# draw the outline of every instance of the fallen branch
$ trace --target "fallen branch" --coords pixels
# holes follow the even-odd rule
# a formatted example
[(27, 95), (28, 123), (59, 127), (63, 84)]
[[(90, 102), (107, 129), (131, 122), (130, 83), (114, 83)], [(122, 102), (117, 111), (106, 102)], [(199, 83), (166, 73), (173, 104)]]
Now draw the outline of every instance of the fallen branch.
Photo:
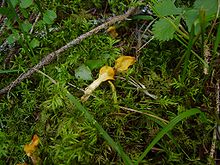
[(23, 81), (25, 79), (30, 77), (31, 75), (44, 66), (49, 64), (52, 61), (58, 57), (61, 53), (79, 43), (86, 38), (95, 34), (101, 30), (106, 28), (111, 25), (115, 24), (117, 22), (122, 21), (129, 17), (135, 10), (135, 8), (130, 8), (125, 14), (109, 18), (109, 21), (106, 22), (86, 33), (81, 35), (77, 38), (68, 43), (64, 46), (57, 50), (49, 54), (45, 57), (36, 65), (30, 69), (26, 72), (21, 74), (17, 79), (12, 82), (7, 86), (4, 88), (0, 90), (0, 95), (4, 94), (8, 92), (13, 88)]

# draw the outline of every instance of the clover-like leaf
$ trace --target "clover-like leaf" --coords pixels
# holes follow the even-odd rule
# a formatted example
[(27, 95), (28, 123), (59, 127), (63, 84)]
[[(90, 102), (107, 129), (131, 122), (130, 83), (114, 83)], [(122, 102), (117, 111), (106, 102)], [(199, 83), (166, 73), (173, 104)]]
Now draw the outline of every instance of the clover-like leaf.
[(129, 56), (121, 56), (115, 61), (115, 65), (114, 67), (117, 73), (118, 72), (122, 72), (127, 70), (129, 66), (133, 65), (134, 64), (136, 60), (135, 61), (135, 57)]
[(54, 21), (57, 17), (56, 13), (54, 12), (56, 11), (51, 10), (47, 10), (43, 15), (43, 21), (47, 24), (53, 24)]
[(26, 21), (22, 23), (21, 26), (24, 32), (28, 33), (30, 30), (32, 26), (32, 24), (27, 21)]
[(39, 40), (38, 40), (35, 38), (31, 40), (33, 41), (30, 42), (30, 45), (32, 48), (39, 47), (40, 44)]
[(114, 80), (114, 78), (115, 72), (113, 68), (109, 66), (104, 66), (100, 69), (99, 73), (99, 77), (88, 86), (84, 92), (84, 94), (81, 98), (81, 99), (83, 102), (87, 101), (90, 96), (95, 89), (103, 82), (109, 80)]

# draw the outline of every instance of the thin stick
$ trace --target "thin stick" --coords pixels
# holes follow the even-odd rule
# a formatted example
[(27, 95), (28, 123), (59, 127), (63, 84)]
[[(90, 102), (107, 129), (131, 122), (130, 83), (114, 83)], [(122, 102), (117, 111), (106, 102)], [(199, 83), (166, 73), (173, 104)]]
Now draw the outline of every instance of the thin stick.
[(35, 26), (37, 22), (40, 17), (41, 13), (38, 13), (38, 14), (33, 24), (29, 33), (29, 34), (33, 34), (32, 33), (34, 29), (34, 25)]
[(113, 17), (109, 19), (110, 20), (106, 22), (88, 32), (85, 33), (81, 35), (77, 38), (68, 43), (64, 46), (57, 50), (49, 54), (45, 57), (36, 65), (30, 69), (26, 72), (20, 75), (17, 79), (12, 82), (7, 86), (4, 88), (0, 90), (0, 95), (4, 94), (8, 92), (13, 88), (23, 81), (25, 79), (30, 77), (31, 75), (44, 66), (49, 64), (52, 61), (58, 57), (62, 53), (73, 46), (78, 44), (83, 40), (86, 38), (95, 34), (101, 30), (106, 28), (111, 25), (115, 24), (117, 22), (122, 21), (129, 17), (135, 10), (136, 8), (132, 7), (134, 8), (129, 9), (125, 14)]

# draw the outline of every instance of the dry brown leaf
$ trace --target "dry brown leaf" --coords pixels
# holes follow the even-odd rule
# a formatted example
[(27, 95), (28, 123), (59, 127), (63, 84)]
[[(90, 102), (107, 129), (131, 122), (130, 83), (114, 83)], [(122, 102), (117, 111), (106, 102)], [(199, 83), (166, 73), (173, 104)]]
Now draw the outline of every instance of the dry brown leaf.
[(107, 31), (110, 35), (112, 38), (116, 38), (118, 35), (117, 30), (116, 32), (116, 27), (114, 26), (110, 26)]
[(109, 66), (104, 66), (100, 69), (99, 74), (98, 80), (97, 78), (95, 81), (94, 81), (85, 89), (84, 94), (81, 98), (81, 99), (83, 102), (87, 101), (90, 96), (95, 89), (103, 82), (109, 80), (114, 80), (114, 78), (115, 72), (113, 68)]
[(129, 66), (133, 65), (134, 64), (136, 60), (135, 61), (135, 57), (129, 56), (122, 56), (120, 57), (116, 60), (114, 68), (115, 68), (116, 72), (122, 72), (127, 70)]

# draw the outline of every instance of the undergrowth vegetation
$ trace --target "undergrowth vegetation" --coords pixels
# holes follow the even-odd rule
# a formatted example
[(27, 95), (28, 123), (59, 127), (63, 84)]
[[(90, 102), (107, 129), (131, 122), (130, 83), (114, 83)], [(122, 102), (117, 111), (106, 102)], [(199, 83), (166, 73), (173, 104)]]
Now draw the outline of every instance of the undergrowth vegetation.
[[(66, 50), (61, 56), (0, 97), (0, 164), (17, 164), (26, 162), (28, 164), (201, 164), (214, 163), (214, 158), (211, 153), (213, 133), (219, 120), (217, 109), (219, 105), (218, 99), (219, 69), (219, 51), (220, 35), (219, 14), (220, 2), (216, 0), (175, 1), (171, 0), (131, 1), (107, 0), (109, 1), (95, 0), (53, 1), (10, 0), (1, 2), (0, 19), (0, 89), (4, 88), (21, 74), (37, 64), (43, 57), (65, 45), (72, 40), (105, 22), (108, 18), (122, 14), (131, 7), (137, 7), (135, 13), (127, 19), (112, 26), (110, 32), (108, 28), (85, 39), (79, 44)], [(128, 70), (117, 74), (111, 82), (104, 82), (93, 92), (88, 100), (84, 102), (80, 101), (85, 89), (97, 78), (101, 67), (107, 65), (113, 67), (117, 58), (123, 55), (135, 57), (136, 61)], [(39, 136), (39, 144), (35, 152), (40, 161), (34, 162), (32, 157), (24, 152), (24, 146), (29, 143), (34, 135)], [(220, 144), (216, 143), (217, 149)]]

